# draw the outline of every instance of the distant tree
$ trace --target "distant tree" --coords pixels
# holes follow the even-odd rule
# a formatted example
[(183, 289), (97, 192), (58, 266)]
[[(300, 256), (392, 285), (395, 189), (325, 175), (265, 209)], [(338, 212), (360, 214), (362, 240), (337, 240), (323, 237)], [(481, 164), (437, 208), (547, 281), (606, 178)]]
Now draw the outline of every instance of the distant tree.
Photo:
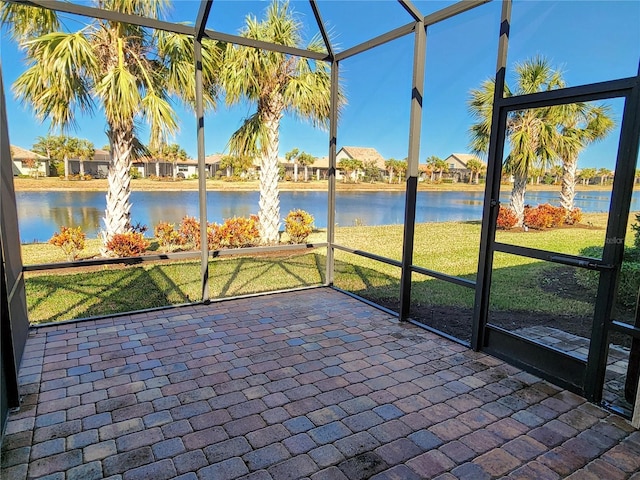
[(249, 169), (253, 166), (253, 159), (247, 156), (226, 155), (221, 158), (220, 163), (220, 168), (226, 169), (229, 177), (231, 173), (235, 176), (241, 176), (247, 173)]
[[(178, 129), (178, 117), (170, 101), (172, 95), (194, 107), (196, 93), (193, 37), (104, 19), (87, 19), (87, 24), (74, 31), (69, 31), (70, 22), (64, 29), (56, 11), (13, 2), (0, 2), (0, 21), (26, 54), (27, 68), (13, 84), (14, 94), (29, 105), (37, 118), (50, 120), (52, 128), (66, 129), (76, 125), (76, 112), (93, 113), (99, 110), (105, 117), (111, 153), (107, 182), (104, 245), (116, 234), (131, 232), (131, 169), (136, 127), (140, 120), (148, 121), (154, 140), (172, 134)], [(211, 40), (205, 40), (202, 65), (205, 109), (213, 107), (217, 93), (217, 78), (223, 46)], [(163, 20), (168, 2), (156, 0), (96, 0), (90, 3), (121, 13)]]
[(30, 175), (31, 176), (35, 178), (39, 178), (39, 170), (41, 163), (41, 161), (37, 158), (27, 158), (22, 161), (23, 165), (27, 167), (29, 169)]
[(343, 172), (343, 182), (348, 182), (351, 178), (356, 184), (358, 181), (358, 170), (363, 170), (363, 164), (361, 160), (348, 158), (339, 161), (337, 165), (338, 169)]
[(391, 182), (392, 184), (394, 175), (397, 171), (398, 167), (398, 160), (394, 159), (395, 158), (390, 158), (383, 163), (385, 163), (385, 167), (388, 173), (389, 181), (390, 184)]
[(372, 183), (376, 183), (375, 182), (380, 180), (380, 170), (378, 166), (374, 160), (371, 160), (363, 162), (363, 167), (364, 177), (365, 181)]
[(549, 173), (553, 178), (553, 182), (556, 186), (557, 185), (563, 173), (563, 167), (560, 165), (553, 165), (550, 170)]
[(75, 153), (79, 161), (79, 171), (81, 178), (84, 178), (85, 173), (84, 162), (89, 160), (93, 160), (95, 153), (95, 149), (93, 143), (88, 140), (84, 139), (79, 139), (77, 143), (77, 148)]
[(396, 169), (398, 176), (398, 183), (402, 183), (403, 178), (405, 178), (407, 170), (408, 170), (408, 164), (407, 159), (402, 159), (404, 160), (398, 160), (397, 162)]
[[(258, 48), (227, 44), (221, 78), (227, 105), (247, 102), (256, 107), (255, 113), (248, 117), (229, 140), (230, 151), (234, 154), (251, 156), (260, 159), (260, 194), (258, 215), (261, 243), (272, 244), (279, 242), (279, 229), (281, 220), (278, 179), (280, 167), (278, 157), (280, 121), (287, 112), (311, 122), (315, 126), (324, 126), (328, 124), (330, 108), (331, 77), (328, 63), (315, 61)], [(293, 14), (287, 2), (274, 0), (267, 9), (265, 18), (259, 21), (254, 15), (248, 15), (240, 35), (244, 37), (303, 49), (302, 33), (303, 25)], [(319, 52), (327, 50), (320, 36), (313, 38), (305, 47), (310, 50)]]
[(586, 169), (582, 169), (579, 173), (579, 177), (584, 185), (588, 185), (589, 184), (591, 179), (597, 176), (597, 170), (594, 168), (584, 168)]
[(483, 169), (484, 171), (484, 164), (480, 160), (473, 158), (475, 159), (470, 159), (467, 163), (466, 167), (470, 172), (469, 183), (479, 183), (479, 176)]
[(177, 178), (177, 163), (180, 161), (187, 161), (187, 156), (186, 151), (177, 144), (173, 143), (174, 144), (163, 145), (161, 150), (163, 158), (168, 161), (172, 163), (173, 169), (173, 179), (176, 180)]
[(609, 169), (603, 167), (603, 168), (598, 169), (597, 174), (600, 178), (600, 181), (601, 185), (604, 185), (609, 177), (613, 175), (613, 172)]
[(426, 163), (428, 167), (429, 167), (431, 172), (430, 176), (430, 180), (433, 182), (435, 179), (434, 175), (438, 170), (437, 164), (438, 166), (442, 161), (439, 157), (435, 156), (431, 156), (426, 159)]
[(438, 159), (434, 165), (435, 168), (438, 173), (438, 180), (441, 181), (443, 173), (448, 173), (449, 171), (449, 166), (446, 162), (446, 161), (442, 159)]
[(303, 151), (298, 156), (297, 160), (299, 164), (304, 166), (304, 179), (306, 183), (308, 180), (308, 167), (316, 162), (316, 157), (310, 154)]
[[(517, 217), (517, 226), (522, 226), (524, 219), (525, 196), (529, 170), (537, 165), (545, 167), (556, 155), (554, 149), (561, 107), (546, 107), (524, 110), (515, 110), (508, 115), (506, 126), (510, 150), (505, 161), (505, 171), (514, 176), (514, 182), (511, 192), (510, 205)], [(478, 154), (487, 154), (489, 145), (495, 84), (495, 80), (490, 79), (483, 82), (480, 88), (471, 90), (469, 109), (476, 122), (470, 128), (470, 144), (472, 151)], [(513, 93), (505, 84), (505, 96), (520, 95), (552, 90), (564, 87), (564, 82), (559, 71), (552, 69), (548, 61), (541, 56), (516, 65), (516, 88)]]
[(595, 106), (585, 103), (568, 104), (560, 110), (560, 128), (556, 150), (563, 164), (563, 173), (560, 197), (561, 205), (566, 211), (568, 216), (574, 208), (576, 176), (579, 153), (590, 144), (605, 138), (614, 126), (614, 122), (610, 115), (610, 108), (604, 104)]
[(64, 167), (64, 179), (68, 180), (70, 171), (69, 164), (70, 159), (78, 156), (79, 146), (80, 139), (63, 135), (48, 135), (45, 137), (38, 137), (38, 141), (33, 146), (33, 151), (46, 156), (53, 161), (57, 163), (63, 163)]

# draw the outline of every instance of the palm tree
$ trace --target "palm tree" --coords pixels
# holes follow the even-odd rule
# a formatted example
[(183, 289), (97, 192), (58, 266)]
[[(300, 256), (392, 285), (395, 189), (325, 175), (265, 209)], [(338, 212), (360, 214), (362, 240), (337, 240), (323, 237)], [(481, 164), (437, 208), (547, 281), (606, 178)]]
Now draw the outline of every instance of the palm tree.
[(549, 174), (553, 177), (553, 181), (554, 185), (558, 184), (559, 180), (562, 176), (563, 172), (563, 170), (562, 166), (558, 165), (553, 165), (550, 170)]
[(591, 179), (597, 176), (597, 170), (594, 168), (586, 168), (582, 170), (581, 170), (578, 175), (581, 180), (583, 185), (585, 185), (585, 186), (589, 184)]
[(295, 148), (285, 154), (285, 157), (288, 163), (293, 162), (294, 166), (294, 182), (298, 182), (298, 158), (300, 153), (298, 148)]
[(358, 171), (363, 169), (363, 162), (357, 159), (347, 158), (342, 158), (337, 164), (337, 168), (343, 172), (343, 182), (347, 183), (350, 178), (356, 183), (358, 182)]
[(442, 177), (443, 173), (448, 173), (449, 169), (449, 166), (444, 159), (438, 159), (437, 160), (434, 164), (435, 169), (438, 173), (438, 181), (442, 181)]
[(384, 162), (386, 168), (389, 175), (389, 183), (391, 184), (393, 180), (394, 173), (398, 172), (397, 171), (398, 166), (398, 162), (396, 159), (390, 158)]
[(613, 173), (610, 169), (603, 167), (598, 169), (597, 175), (600, 177), (600, 181), (601, 185), (605, 184), (607, 180)]
[(93, 143), (88, 140), (84, 139), (79, 139), (77, 143), (77, 148), (75, 153), (79, 161), (79, 171), (81, 179), (84, 179), (85, 173), (84, 162), (88, 160), (92, 160), (95, 154), (95, 149)]
[[(435, 179), (434, 176), (437, 170), (438, 170), (437, 165), (440, 165), (442, 161), (439, 157), (435, 156), (432, 155), (426, 159), (426, 163), (430, 170), (431, 171), (430, 180), (432, 183)], [(446, 161), (445, 163), (444, 161), (445, 165), (446, 167)]]
[[(114, 234), (130, 231), (130, 170), (136, 139), (135, 123), (141, 118), (149, 122), (153, 147), (178, 130), (177, 117), (168, 99), (173, 94), (191, 105), (195, 104), (195, 75), (193, 38), (163, 31), (152, 32), (143, 27), (96, 19), (76, 32), (59, 31), (60, 25), (56, 13), (49, 10), (4, 2), (0, 8), (0, 20), (7, 25), (12, 36), (26, 53), (28, 68), (13, 84), (18, 97), (28, 102), (38, 118), (50, 120), (51, 127), (64, 129), (75, 126), (75, 112), (94, 113), (97, 103), (105, 115), (111, 155), (108, 176), (107, 206), (104, 219), (105, 226), (104, 243)], [(221, 49), (217, 43), (208, 41), (203, 53), (204, 104), (207, 109), (215, 105), (217, 71), (220, 63)], [(162, 18), (165, 0), (123, 0), (113, 3), (112, 8), (124, 13), (154, 18)], [(104, 2), (95, 0), (98, 7)]]
[(472, 158), (467, 162), (466, 167), (470, 172), (469, 183), (479, 183), (479, 177), (480, 173), (484, 168), (484, 164), (480, 160)]
[(177, 165), (178, 161), (187, 161), (187, 156), (186, 151), (177, 144), (173, 143), (174, 144), (166, 144), (162, 145), (161, 150), (161, 158), (167, 161), (172, 163), (172, 167), (173, 179), (176, 180), (178, 171), (177, 170)]
[(51, 160), (56, 163), (58, 168), (61, 161), (64, 166), (64, 177), (67, 181), (69, 177), (69, 158), (76, 154), (78, 138), (77, 139), (63, 135), (48, 135), (45, 137), (38, 137), (36, 142), (33, 146), (33, 151), (46, 156)]
[(408, 162), (406, 158), (405, 159), (397, 161), (396, 170), (398, 174), (398, 183), (401, 183), (404, 176), (405, 176), (408, 169)]
[(566, 210), (568, 215), (574, 208), (576, 177), (579, 153), (588, 145), (604, 138), (614, 128), (614, 121), (610, 118), (610, 107), (601, 105), (593, 106), (581, 103), (567, 105), (561, 109), (562, 113), (560, 133), (558, 140), (557, 152), (562, 161), (563, 174), (560, 198), (561, 206)]
[[(257, 106), (256, 112), (245, 120), (243, 124), (232, 136), (229, 142), (229, 148), (232, 154), (260, 158), (259, 229), (262, 243), (267, 244), (277, 243), (279, 239), (280, 213), (279, 189), (278, 185), (279, 171), (278, 153), (279, 147), (279, 127), (283, 115), (288, 112), (310, 121), (315, 126), (327, 126), (330, 109), (330, 69), (326, 63), (295, 57), (281, 53), (241, 46), (227, 45), (221, 77), (228, 106), (245, 100)], [(245, 26), (240, 34), (248, 38), (295, 47), (302, 46), (301, 30), (303, 25), (293, 16), (288, 4), (276, 0), (267, 8), (265, 20), (259, 21), (252, 15), (247, 16)], [(325, 47), (320, 37), (314, 37), (306, 48), (313, 51), (324, 51)]]
[[(514, 181), (511, 193), (510, 205), (518, 220), (517, 226), (521, 226), (524, 219), (524, 211), (526, 187), (530, 168), (537, 164), (548, 165), (555, 156), (553, 149), (558, 121), (558, 106), (510, 112), (507, 121), (507, 135), (511, 150), (505, 161), (505, 170), (513, 175)], [(556, 89), (564, 86), (561, 74), (551, 68), (547, 60), (540, 56), (516, 65), (516, 73), (517, 77), (516, 88), (513, 93), (505, 84), (505, 96), (520, 95)], [(478, 154), (486, 154), (488, 150), (495, 85), (495, 80), (485, 80), (479, 89), (472, 90), (469, 105), (470, 112), (477, 122), (470, 127), (471, 149)]]
[(306, 183), (308, 180), (308, 167), (315, 162), (316, 158), (312, 155), (303, 151), (299, 154), (297, 159), (299, 164), (304, 166), (304, 179)]

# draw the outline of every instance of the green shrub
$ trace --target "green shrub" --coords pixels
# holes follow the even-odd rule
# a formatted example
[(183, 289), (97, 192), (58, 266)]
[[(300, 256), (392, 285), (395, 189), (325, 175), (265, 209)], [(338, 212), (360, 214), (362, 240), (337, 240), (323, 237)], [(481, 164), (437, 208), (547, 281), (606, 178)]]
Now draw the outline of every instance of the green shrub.
[(131, 167), (130, 170), (130, 175), (131, 179), (139, 179), (141, 178), (141, 174), (137, 167)]
[(640, 250), (640, 214), (635, 214), (636, 222), (634, 222), (631, 226), (632, 229), (634, 233), (634, 246), (635, 248)]
[(78, 256), (79, 252), (84, 249), (85, 245), (86, 234), (81, 231), (81, 227), (72, 228), (63, 226), (61, 226), (60, 233), (56, 232), (54, 234), (51, 238), (48, 243), (61, 248), (65, 254), (68, 261), (74, 261)]
[(290, 211), (285, 220), (285, 230), (293, 244), (298, 244), (304, 243), (313, 230), (314, 226), (313, 225), (314, 219), (312, 215), (301, 209)]
[(145, 239), (142, 233), (134, 232), (128, 232), (126, 233), (113, 235), (106, 245), (107, 250), (119, 257), (129, 257), (143, 254), (150, 245), (149, 241)]
[[(636, 303), (639, 287), (640, 289), (640, 249), (633, 247), (625, 247), (624, 260), (620, 272), (617, 296), (617, 301), (619, 305), (626, 307), (633, 307)], [(599, 272), (585, 269), (576, 269), (576, 280), (578, 284), (586, 288), (593, 289), (597, 288), (599, 280)], [(602, 255), (602, 247), (591, 246), (585, 248), (580, 251), (580, 255), (588, 257), (601, 259)]]

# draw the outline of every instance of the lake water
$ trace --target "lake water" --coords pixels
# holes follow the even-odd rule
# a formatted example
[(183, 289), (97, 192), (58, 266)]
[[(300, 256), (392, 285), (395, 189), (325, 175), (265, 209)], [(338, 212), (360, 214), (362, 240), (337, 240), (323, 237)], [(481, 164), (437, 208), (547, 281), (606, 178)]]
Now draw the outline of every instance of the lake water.
[[(95, 238), (101, 228), (105, 207), (105, 194), (101, 192), (16, 192), (20, 234), (23, 243), (45, 242), (62, 226), (81, 226), (88, 238)], [(402, 224), (404, 217), (404, 192), (338, 192), (336, 203), (336, 223), (340, 226)], [(177, 192), (132, 192), (132, 219), (134, 224), (139, 223), (148, 226), (151, 231), (157, 223), (163, 221), (178, 224), (185, 215), (199, 217), (198, 192), (193, 191)], [(481, 219), (482, 213), (483, 192), (423, 191), (417, 195), (417, 222), (469, 221)], [(226, 218), (237, 216), (247, 216), (258, 211), (259, 192), (207, 192), (208, 221), (220, 223)], [(295, 208), (306, 210), (314, 216), (316, 228), (325, 228), (327, 221), (327, 192), (298, 191), (294, 192), (280, 192), (282, 217)], [(578, 192), (575, 205), (587, 212), (608, 212), (611, 193), (607, 191)], [(558, 204), (558, 192), (527, 192), (526, 202), (532, 204), (547, 203)], [(640, 195), (635, 191), (630, 210), (640, 211)], [(508, 203), (508, 191), (501, 200)]]

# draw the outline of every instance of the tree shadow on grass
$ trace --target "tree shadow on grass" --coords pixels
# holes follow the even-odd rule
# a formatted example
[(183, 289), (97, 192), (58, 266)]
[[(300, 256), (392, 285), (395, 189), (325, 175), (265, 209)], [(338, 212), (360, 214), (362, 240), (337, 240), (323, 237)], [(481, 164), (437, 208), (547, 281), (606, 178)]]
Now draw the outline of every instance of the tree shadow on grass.
[(115, 270), (105, 270), (68, 275), (48, 275), (36, 276), (26, 279), (26, 288), (29, 314), (32, 323), (40, 323), (106, 315), (110, 314), (136, 311), (188, 302), (190, 297), (157, 265), (148, 269), (141, 267), (131, 267)]
[(269, 256), (263, 257), (242, 257), (214, 262), (212, 266), (211, 282), (212, 296), (222, 298), (226, 297), (305, 287), (325, 284), (325, 264), (321, 260), (327, 257), (317, 253), (306, 253), (302, 255), (288, 255), (284, 257)]

